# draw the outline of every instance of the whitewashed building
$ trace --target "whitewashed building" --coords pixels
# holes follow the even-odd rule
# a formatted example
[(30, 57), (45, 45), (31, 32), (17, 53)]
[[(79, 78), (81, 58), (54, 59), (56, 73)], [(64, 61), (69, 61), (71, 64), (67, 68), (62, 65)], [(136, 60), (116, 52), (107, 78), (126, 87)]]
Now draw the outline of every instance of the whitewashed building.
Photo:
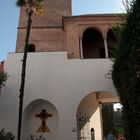
[[(49, 0), (45, 0), (45, 11), (43, 16), (39, 17), (33, 17), (33, 21), (32, 25), (26, 71), (25, 91), (23, 113), (22, 140), (27, 140), (31, 134), (36, 135), (42, 134), (47, 140), (93, 140), (93, 134), (96, 140), (103, 140), (103, 127), (102, 108), (102, 104), (119, 102), (119, 100), (111, 79), (108, 75), (110, 73), (112, 66), (112, 62), (109, 58), (110, 54), (109, 50), (111, 49), (115, 39), (112, 28), (117, 22), (120, 22), (120, 15), (112, 14), (83, 15), (81, 16), (71, 16), (71, 0)], [(4, 70), (8, 73), (9, 77), (4, 88), (2, 88), (0, 98), (0, 129), (4, 128), (9, 131), (13, 132), (15, 136), (17, 135), (19, 98), (19, 91), (21, 80), (21, 70), (22, 64), (24, 43), (26, 30), (26, 15), (25, 10), (23, 7), (20, 12), (20, 17), (17, 38), (16, 52), (8, 54), (7, 59), (4, 64)], [(44, 112), (45, 116), (41, 118), (41, 112)]]

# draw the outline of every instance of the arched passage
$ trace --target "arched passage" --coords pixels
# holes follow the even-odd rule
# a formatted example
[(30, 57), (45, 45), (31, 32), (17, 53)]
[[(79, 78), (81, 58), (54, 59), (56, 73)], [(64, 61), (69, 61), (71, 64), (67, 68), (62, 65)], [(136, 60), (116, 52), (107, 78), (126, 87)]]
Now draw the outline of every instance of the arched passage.
[(76, 113), (77, 119), (77, 134), (78, 140), (87, 139), (91, 140), (93, 135), (91, 135), (91, 130), (95, 129), (94, 130), (94, 133), (95, 139), (99, 139), (103, 140), (103, 135), (104, 125), (103, 127), (104, 122), (103, 122), (104, 120), (102, 112), (102, 105), (107, 104), (111, 104), (115, 102), (119, 102), (118, 97), (117, 97), (112, 94), (108, 92), (102, 91), (97, 91), (89, 94), (81, 100), (77, 109), (77, 115)]
[(114, 51), (113, 51), (116, 43), (117, 41), (117, 39), (114, 32), (116, 30), (114, 29), (109, 29), (107, 33), (107, 42), (108, 50), (108, 54), (110, 58), (114, 57)]
[[(32, 135), (39, 136), (40, 134), (44, 135), (47, 139), (57, 139), (57, 138), (59, 134), (59, 118), (57, 110), (53, 104), (45, 100), (39, 99), (37, 99), (29, 104), (25, 109), (23, 113), (23, 119), (22, 136), (23, 140), (27, 140), (31, 134)], [(44, 109), (47, 114), (45, 115), (48, 116), (44, 118), (44, 123), (41, 114), (41, 113)], [(45, 125), (46, 130), (42, 130), (45, 128), (43, 128)], [(49, 128), (49, 132), (48, 130)]]
[(104, 43), (103, 38), (101, 34), (97, 29), (93, 28), (89, 28), (85, 30), (83, 34), (82, 42), (83, 58), (105, 58), (105, 54)]

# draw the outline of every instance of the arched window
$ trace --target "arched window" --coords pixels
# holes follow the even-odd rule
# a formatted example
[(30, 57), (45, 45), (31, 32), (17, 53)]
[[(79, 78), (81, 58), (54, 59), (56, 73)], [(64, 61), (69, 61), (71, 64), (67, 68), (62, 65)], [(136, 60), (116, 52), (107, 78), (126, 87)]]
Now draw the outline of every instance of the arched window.
[(116, 30), (114, 29), (109, 29), (107, 33), (107, 39), (108, 53), (110, 58), (114, 57), (114, 48), (117, 41), (114, 31)]
[(83, 34), (82, 44), (83, 58), (105, 58), (105, 55), (104, 42), (101, 34), (97, 29), (93, 28), (88, 28), (88, 30), (87, 28)]
[(90, 130), (91, 134), (91, 140), (95, 140), (95, 133), (94, 128), (91, 128), (91, 132)]
[(28, 52), (35, 52), (35, 45), (33, 44), (29, 44), (28, 47)]

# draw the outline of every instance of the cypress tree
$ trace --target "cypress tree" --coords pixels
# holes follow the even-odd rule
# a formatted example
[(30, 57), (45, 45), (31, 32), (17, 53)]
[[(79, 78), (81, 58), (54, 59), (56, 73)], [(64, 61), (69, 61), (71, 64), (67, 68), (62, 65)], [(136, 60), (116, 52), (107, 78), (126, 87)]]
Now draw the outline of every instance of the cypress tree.
[(140, 7), (140, 0), (133, 0), (131, 4), (131, 8), (128, 13), (127, 15), (126, 22), (123, 28), (123, 30), (121, 34), (120, 42), (118, 47), (116, 56), (113, 67), (112, 76), (113, 81), (119, 95), (121, 103), (122, 103), (123, 107), (123, 112), (124, 126), (126, 134), (128, 140), (140, 140)]

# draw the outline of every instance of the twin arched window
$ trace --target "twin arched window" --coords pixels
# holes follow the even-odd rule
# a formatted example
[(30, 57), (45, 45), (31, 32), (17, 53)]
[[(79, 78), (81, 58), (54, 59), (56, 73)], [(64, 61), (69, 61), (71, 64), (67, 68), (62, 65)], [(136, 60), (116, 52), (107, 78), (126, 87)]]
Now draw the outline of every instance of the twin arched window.
[[(84, 31), (82, 41), (82, 56), (84, 59), (89, 58), (87, 59), (92, 58), (103, 58), (107, 57), (105, 55), (105, 44), (102, 34), (98, 29), (91, 27), (92, 28), (88, 28)], [(116, 41), (116, 39), (115, 35), (113, 31), (113, 29), (109, 29), (107, 33), (107, 38), (106, 42), (107, 48), (106, 48), (108, 52), (109, 57), (112, 57), (113, 48)]]

